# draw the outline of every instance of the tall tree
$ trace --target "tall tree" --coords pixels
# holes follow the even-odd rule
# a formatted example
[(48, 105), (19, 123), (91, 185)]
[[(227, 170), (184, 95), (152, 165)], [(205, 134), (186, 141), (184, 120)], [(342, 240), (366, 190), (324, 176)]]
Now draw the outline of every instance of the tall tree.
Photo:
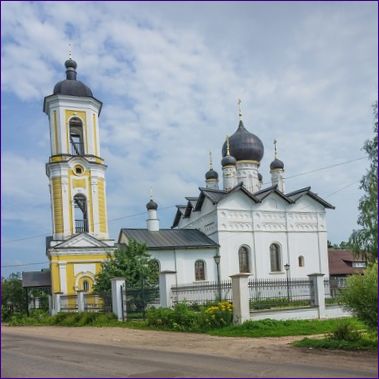
[(355, 252), (364, 255), (368, 261), (377, 261), (378, 247), (377, 241), (378, 237), (378, 103), (373, 104), (374, 122), (374, 134), (373, 138), (366, 141), (362, 149), (368, 154), (370, 165), (365, 175), (362, 177), (360, 187), (364, 192), (359, 202), (359, 215), (357, 223), (361, 228), (352, 232), (349, 242)]
[(106, 293), (111, 291), (111, 279), (115, 277), (122, 277), (126, 279), (127, 287), (130, 288), (140, 288), (143, 286), (147, 287), (156, 285), (158, 280), (159, 270), (155, 260), (147, 253), (146, 245), (130, 240), (128, 246), (121, 246), (115, 251), (113, 256), (109, 256), (108, 260), (102, 264), (102, 269), (96, 276), (94, 290), (98, 293)]

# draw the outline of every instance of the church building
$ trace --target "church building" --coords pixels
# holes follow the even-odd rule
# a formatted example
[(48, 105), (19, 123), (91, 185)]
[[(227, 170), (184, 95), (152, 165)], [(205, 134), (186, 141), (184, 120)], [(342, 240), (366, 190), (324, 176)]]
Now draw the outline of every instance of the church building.
[(90, 88), (77, 79), (77, 63), (70, 58), (65, 62), (66, 72), (66, 79), (56, 84), (52, 94), (44, 98), (43, 110), (49, 118), (51, 153), (46, 168), (49, 184), (51, 203), (53, 234), (46, 238), (46, 253), (50, 262), (52, 293), (61, 293), (67, 295), (76, 294), (79, 289), (90, 293), (97, 273), (101, 268), (101, 264), (114, 249), (114, 242), (108, 235), (105, 174), (106, 166), (100, 154), (99, 119), (102, 103), (94, 97)]
[(270, 165), (271, 185), (264, 187), (259, 169), (264, 153), (264, 146), (259, 137), (245, 129), (240, 109), (238, 128), (224, 143), (221, 149), (222, 181), (220, 186), (218, 173), (213, 169), (211, 158), (209, 170), (205, 175), (205, 186), (199, 188), (198, 196), (187, 196), (183, 204), (177, 206), (177, 210), (171, 230), (160, 230), (157, 214), (158, 205), (152, 200), (147, 204), (148, 217), (146, 229), (121, 229), (118, 242), (127, 244), (130, 238), (147, 244), (150, 254), (158, 261), (161, 271), (176, 271), (176, 283), (187, 284), (204, 281), (229, 280), (231, 275), (239, 273), (249, 273), (256, 279), (297, 278), (307, 278), (308, 274), (319, 272), (329, 276), (328, 261), (326, 217), (326, 209), (335, 209), (332, 205), (321, 198), (307, 187), (289, 193), (285, 192), (285, 175), (284, 164), (278, 157), (275, 140), (275, 156)]

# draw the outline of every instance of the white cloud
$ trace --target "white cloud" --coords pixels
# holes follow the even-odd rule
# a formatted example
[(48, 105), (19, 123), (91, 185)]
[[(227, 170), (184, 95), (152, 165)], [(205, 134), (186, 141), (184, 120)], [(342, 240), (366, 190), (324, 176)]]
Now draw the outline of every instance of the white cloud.
[[(160, 3), (151, 11), (152, 4), (55, 2), (51, 3), (2, 3), (3, 46), (2, 55), (3, 92), (15, 95), (23, 101), (40, 102), (64, 76), (63, 62), (67, 58), (68, 42), (73, 42), (73, 56), (78, 62), (78, 78), (88, 84), (104, 104), (100, 121), (102, 153), (108, 165), (108, 205), (112, 219), (143, 210), (151, 185), (160, 204), (169, 205), (183, 202), (183, 196), (196, 194), (197, 187), (203, 184), (209, 150), (213, 151), (215, 165), (221, 175), (219, 164), (221, 147), (226, 135), (233, 133), (237, 126), (236, 98), (242, 98), (245, 126), (263, 140), (266, 152), (261, 168), (265, 181), (269, 180), (268, 166), (273, 155), (272, 140), (278, 137), (281, 156), (286, 164), (287, 176), (362, 155), (360, 148), (370, 133), (371, 121), (370, 107), (377, 87), (377, 41), (372, 32), (378, 21), (370, 15), (370, 5), (345, 10), (345, 5), (308, 8), (282, 4), (277, 8), (264, 4), (224, 4), (216, 10), (213, 4), (170, 4), (170, 8)], [(25, 204), (46, 204), (49, 200), (43, 164), (17, 150), (17, 146), (7, 146), (3, 175), (4, 193), (11, 202), (22, 198)], [(311, 184), (321, 196), (360, 178), (365, 162), (288, 181), (288, 188)], [(345, 238), (355, 223), (355, 204), (350, 203), (349, 224), (334, 223), (329, 229), (336, 238)], [(33, 208), (23, 205), (22, 210), (12, 209), (13, 218), (25, 221), (33, 219)], [(171, 218), (165, 213), (163, 220), (169, 226)], [(13, 162), (19, 169), (13, 170), (6, 167)], [(24, 176), (31, 185), (21, 186)], [(352, 189), (355, 199), (360, 195), (358, 190)], [(347, 198), (333, 197), (337, 203)]]

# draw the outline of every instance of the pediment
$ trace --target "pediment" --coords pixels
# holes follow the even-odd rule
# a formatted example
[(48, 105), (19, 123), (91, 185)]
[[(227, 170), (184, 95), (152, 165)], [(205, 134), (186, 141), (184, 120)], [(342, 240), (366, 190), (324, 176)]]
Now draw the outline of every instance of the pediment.
[(83, 233), (76, 235), (65, 241), (55, 246), (54, 248), (92, 248), (109, 247), (109, 246), (92, 236), (86, 233)]

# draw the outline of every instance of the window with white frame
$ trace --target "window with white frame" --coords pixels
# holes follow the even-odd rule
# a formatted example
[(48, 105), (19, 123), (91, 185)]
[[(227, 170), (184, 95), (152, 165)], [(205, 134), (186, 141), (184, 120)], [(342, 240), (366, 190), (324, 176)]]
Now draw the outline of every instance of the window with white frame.
[(195, 279), (196, 281), (205, 280), (206, 275), (205, 270), (205, 262), (202, 260), (197, 260), (195, 263)]
[(270, 258), (271, 272), (280, 272), (282, 271), (281, 262), (281, 254), (280, 247), (278, 244), (274, 243), (270, 245)]
[(245, 246), (241, 246), (238, 252), (239, 262), (239, 269), (240, 273), (245, 273), (250, 272), (249, 252), (248, 248)]

